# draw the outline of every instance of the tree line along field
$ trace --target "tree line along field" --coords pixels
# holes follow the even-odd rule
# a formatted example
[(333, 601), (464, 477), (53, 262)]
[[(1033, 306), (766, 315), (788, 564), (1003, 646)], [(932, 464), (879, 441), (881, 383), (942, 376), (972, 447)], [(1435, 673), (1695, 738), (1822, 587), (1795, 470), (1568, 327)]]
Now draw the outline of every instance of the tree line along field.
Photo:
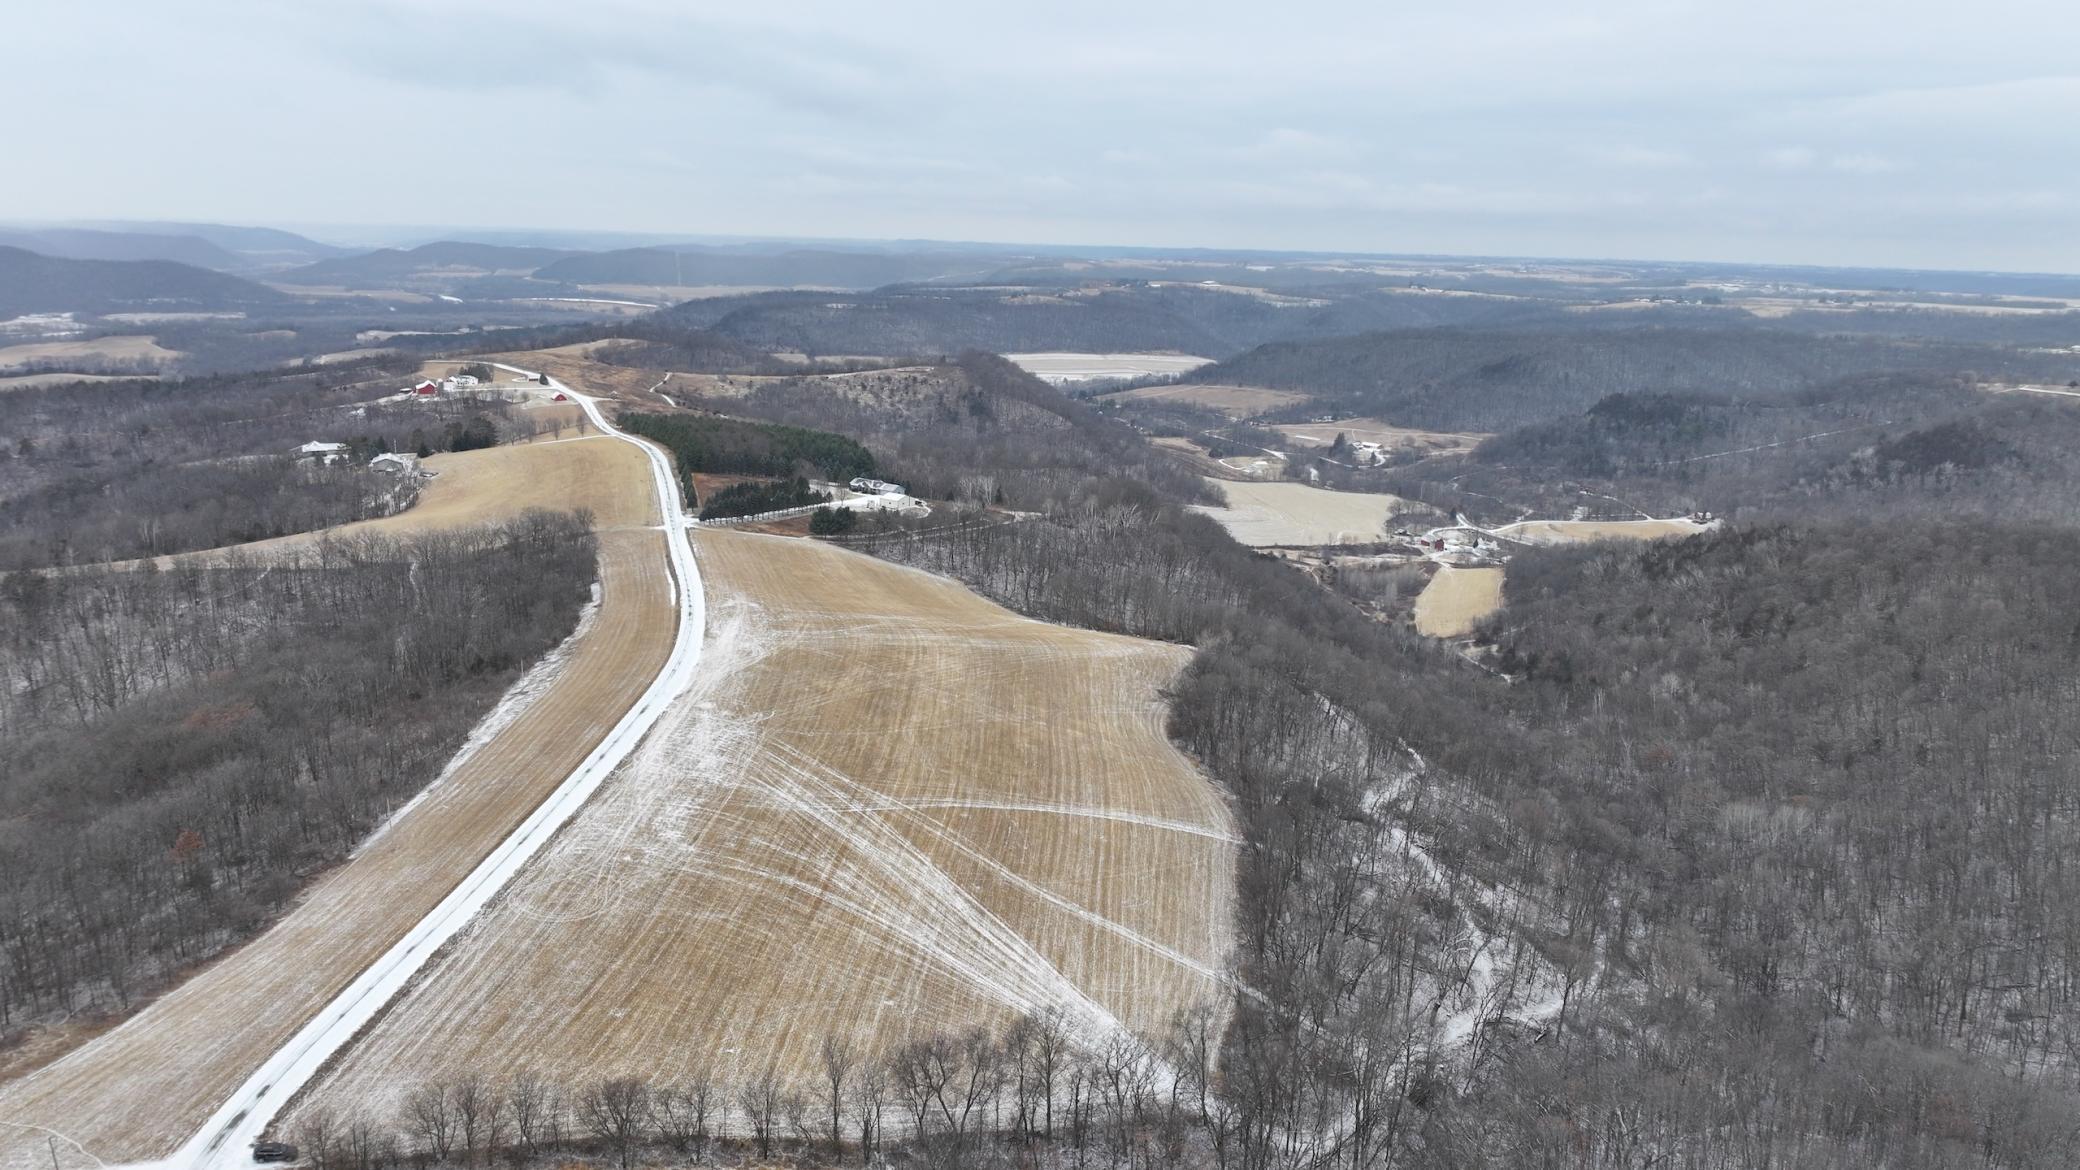
[[(482, 524), (507, 522), (556, 500), (584, 512), (600, 533), (643, 528), (651, 518), (641, 495), (620, 490), (631, 482), (631, 448), (607, 436), (592, 435), (541, 443), (527, 443), (434, 455), (420, 464), (431, 476), (418, 488), (412, 507), (391, 515), (222, 548), (172, 554), (151, 559), (156, 568), (291, 560), (324, 541), (368, 537), (409, 537)], [(142, 560), (116, 563), (133, 568)]]
[[(369, 525), (424, 532), (542, 504), (591, 509), (611, 526), (600, 534), (600, 607), (549, 687), (532, 697), (523, 713), (455, 766), (432, 790), (344, 864), (317, 882), (291, 912), (258, 938), (199, 973), (116, 1028), (0, 1090), (0, 1166), (49, 1165), (44, 1131), (67, 1134), (58, 1156), (80, 1164), (160, 1158), (193, 1134), (235, 1085), (440, 899), (558, 785), (649, 681), (665, 657), (676, 613), (660, 535), (646, 529), (657, 517), (646, 460), (628, 443), (595, 440), (467, 453), (433, 481), (432, 507)], [(256, 554), (257, 562), (291, 564), (308, 537)]]
[(297, 1106), (298, 1116), (393, 1118), (420, 1084), (529, 1073), (572, 1092), (624, 1074), (663, 1087), (704, 1077), (735, 1090), (766, 1079), (799, 1093), (815, 1084), (821, 1047), (834, 1038), (868, 1061), (907, 1041), (1053, 1009), (1076, 1038), (1095, 1048), (1121, 1028), (1154, 1035), (1179, 1007), (1225, 1002), (1237, 837), (1225, 802), (1164, 737), (1159, 693), (1187, 658), (1178, 648), (1019, 619), (954, 583), (821, 544), (741, 533), (700, 532), (697, 549), (712, 598), (702, 676), (615, 779)]

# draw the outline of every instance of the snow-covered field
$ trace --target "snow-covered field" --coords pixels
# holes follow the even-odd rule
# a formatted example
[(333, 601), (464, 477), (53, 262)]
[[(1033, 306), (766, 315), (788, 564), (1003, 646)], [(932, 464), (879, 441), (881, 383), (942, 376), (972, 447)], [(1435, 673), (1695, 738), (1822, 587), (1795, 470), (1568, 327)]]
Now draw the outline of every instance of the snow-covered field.
[(1196, 506), (1192, 509), (1215, 518), (1241, 543), (1255, 547), (1363, 543), (1383, 539), (1384, 520), (1405, 504), (1392, 495), (1328, 491), (1293, 482), (1240, 482), (1209, 479), (1209, 483), (1226, 493), (1227, 507)]
[(151, 336), (120, 335), (96, 338), (91, 340), (33, 342), (0, 347), (0, 371), (46, 362), (70, 362), (91, 363), (109, 361), (135, 361), (158, 363), (180, 358), (183, 353), (159, 346)]
[(1058, 384), (1097, 380), (1123, 379), (1150, 375), (1182, 374), (1211, 363), (1211, 359), (1189, 355), (1144, 353), (1136, 354), (1116, 354), (1044, 352), (1040, 353), (1008, 353), (1003, 356), (1021, 368), (1048, 382)]
[(86, 375), (70, 373), (47, 373), (26, 375), (0, 375), (0, 391), (11, 389), (28, 389), (43, 386), (72, 384), (82, 382), (121, 381), (123, 376), (111, 375)]
[(1495, 534), (1534, 544), (1563, 544), (1615, 539), (1659, 539), (1692, 535), (1710, 530), (1713, 522), (1679, 518), (1608, 521), (1531, 520), (1505, 525), (1491, 530)]

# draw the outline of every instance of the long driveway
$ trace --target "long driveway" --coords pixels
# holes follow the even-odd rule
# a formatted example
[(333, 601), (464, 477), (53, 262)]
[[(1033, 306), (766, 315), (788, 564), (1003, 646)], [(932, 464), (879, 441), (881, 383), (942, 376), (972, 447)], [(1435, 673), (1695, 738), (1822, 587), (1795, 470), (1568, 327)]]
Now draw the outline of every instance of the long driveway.
[(575, 811), (690, 679), (704, 629), (703, 597), (670, 467), (657, 449), (611, 430), (594, 402), (580, 398), (597, 426), (628, 445), (608, 491), (651, 494), (651, 524), (601, 532), (601, 609), (553, 684), (350, 861), (323, 879), (273, 928), (198, 974), (117, 1028), (0, 1090), (0, 1170), (58, 1169), (144, 1162), (187, 1167), (248, 1165), (247, 1144), (287, 1099), (366, 1023)]

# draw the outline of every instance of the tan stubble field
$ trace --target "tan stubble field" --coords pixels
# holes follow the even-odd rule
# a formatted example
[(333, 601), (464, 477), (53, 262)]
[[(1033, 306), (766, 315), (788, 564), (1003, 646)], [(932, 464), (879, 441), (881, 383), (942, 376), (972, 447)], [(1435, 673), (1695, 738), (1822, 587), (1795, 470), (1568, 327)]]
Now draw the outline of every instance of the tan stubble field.
[(623, 1073), (665, 1083), (703, 1069), (728, 1084), (772, 1073), (784, 1083), (807, 1079), (827, 1033), (872, 1053), (932, 1029), (1002, 1024), (1015, 1012), (1057, 1007), (1093, 1043), (1118, 1026), (1152, 1032), (1180, 1005), (1225, 1001), (1236, 842), (1226, 803), (1164, 737), (1159, 691), (1187, 660), (1187, 649), (1023, 620), (952, 582), (810, 541), (720, 531), (697, 534), (711, 631), (699, 679), (598, 797), (298, 1106), (382, 1116), (421, 1081), (476, 1072), (499, 1078), (526, 1070), (576, 1086)]

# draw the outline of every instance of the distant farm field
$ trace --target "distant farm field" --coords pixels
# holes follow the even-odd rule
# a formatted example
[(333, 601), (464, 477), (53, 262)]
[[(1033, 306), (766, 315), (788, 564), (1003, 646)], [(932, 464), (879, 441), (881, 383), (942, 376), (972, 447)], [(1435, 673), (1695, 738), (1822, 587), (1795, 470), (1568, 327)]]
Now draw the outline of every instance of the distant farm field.
[(1381, 539), (1386, 519), (1405, 504), (1392, 495), (1328, 491), (1293, 482), (1245, 482), (1208, 479), (1208, 483), (1224, 492), (1228, 501), (1227, 507), (1194, 506), (1194, 510), (1218, 520), (1239, 542), (1255, 547), (1363, 543)]
[(1211, 359), (1189, 355), (1149, 353), (1136, 354), (1044, 352), (1040, 353), (1010, 353), (1003, 356), (1024, 370), (1051, 383), (1069, 383), (1094, 380), (1121, 379), (1164, 374), (1181, 374), (1211, 363)]
[(0, 392), (15, 389), (29, 389), (42, 386), (61, 385), (83, 382), (122, 381), (126, 376), (66, 373), (59, 373), (0, 376)]
[(183, 357), (182, 352), (160, 347), (151, 336), (121, 335), (84, 340), (39, 342), (0, 347), (0, 371), (49, 362), (77, 363), (84, 365), (110, 361), (162, 363)]
[(668, 304), (691, 300), (755, 294), (782, 290), (791, 286), (767, 285), (704, 285), (584, 284), (578, 286), (581, 291), (603, 297), (651, 301)]
[(1185, 384), (1147, 387), (1122, 392), (1107, 398), (1181, 402), (1213, 409), (1237, 418), (1247, 417), (1308, 401), (1308, 395), (1291, 391), (1245, 386)]
[(1471, 632), (1478, 622), (1499, 609), (1503, 602), (1504, 569), (1497, 567), (1462, 568), (1445, 566), (1431, 579), (1415, 602), (1412, 619), (1418, 632), (1431, 637), (1459, 637)]
[(1706, 530), (1708, 525), (1684, 518), (1616, 521), (1575, 521), (1543, 520), (1525, 521), (1495, 528), (1495, 533), (1532, 544), (1564, 544), (1617, 539), (1656, 539), (1693, 535)]
[(1287, 436), (1296, 446), (1318, 448), (1332, 445), (1337, 435), (1342, 433), (1350, 443), (1373, 442), (1389, 449), (1412, 449), (1430, 453), (1445, 453), (1468, 450), (1490, 436), (1485, 434), (1429, 431), (1395, 426), (1377, 418), (1352, 418), (1329, 423), (1305, 423), (1275, 424), (1270, 428)]
[[(1479, 622), (1502, 607), (1506, 570), (1502, 567), (1460, 567), (1442, 566), (1417, 598), (1412, 616), (1415, 629), (1426, 636), (1452, 638), (1470, 634)], [(1664, 539), (1690, 535), (1706, 530), (1706, 525), (1680, 518), (1663, 520), (1609, 521), (1525, 521), (1494, 529), (1496, 533), (1529, 543), (1551, 545), (1618, 539)]]
[(709, 635), (700, 675), (625, 767), (298, 1106), (386, 1116), (422, 1080), (479, 1071), (505, 1076), (526, 1070), (574, 1085), (627, 1073), (661, 1083), (704, 1072), (733, 1087), (772, 1072), (782, 1083), (809, 1088), (826, 1035), (871, 1054), (933, 1030), (1006, 1023), (1016, 1012), (1055, 1007), (1087, 1038), (1120, 1026), (1154, 1029), (1179, 1005), (1223, 999), (1237, 842), (1226, 803), (1165, 738), (1160, 692), (1189, 658), (1187, 649), (1024, 620), (949, 581), (806, 540), (702, 530), (695, 541), (708, 593)]

